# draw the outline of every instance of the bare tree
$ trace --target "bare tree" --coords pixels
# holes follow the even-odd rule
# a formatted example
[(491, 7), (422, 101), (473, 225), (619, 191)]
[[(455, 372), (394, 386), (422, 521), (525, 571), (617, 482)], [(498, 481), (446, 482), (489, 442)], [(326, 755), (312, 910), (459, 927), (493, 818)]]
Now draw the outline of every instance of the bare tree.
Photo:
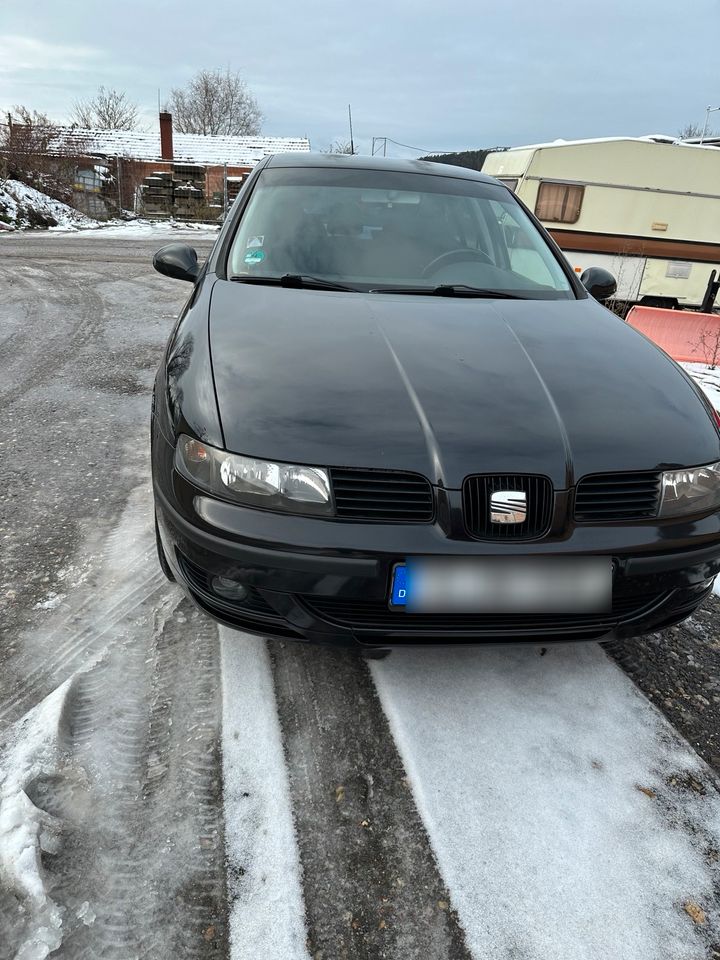
[(138, 107), (128, 99), (127, 94), (112, 88), (107, 89), (101, 85), (94, 97), (86, 100), (80, 100), (75, 102), (72, 113), (72, 121), (81, 127), (120, 130), (132, 130), (137, 126), (138, 118)]
[(611, 268), (616, 277), (617, 291), (626, 290), (626, 295), (622, 296), (617, 292), (605, 305), (608, 309), (625, 320), (639, 293), (639, 288), (645, 262), (646, 252), (643, 244), (632, 248), (629, 241), (625, 241), (617, 251), (617, 255)]
[[(680, 139), (693, 139), (701, 137), (703, 134), (703, 126), (691, 122), (686, 124), (678, 130), (678, 135)], [(705, 134), (707, 136), (712, 134), (712, 131), (707, 130)]]
[(184, 89), (172, 89), (169, 106), (173, 116), (173, 125), (178, 132), (211, 135), (254, 135), (259, 134), (263, 117), (256, 99), (239, 73), (231, 72), (228, 67), (225, 71), (204, 69), (198, 72)]
[(715, 369), (720, 359), (720, 325), (714, 328), (708, 327), (704, 329), (700, 332), (698, 341), (693, 345), (695, 349), (701, 350), (707, 364), (710, 369)]
[(349, 155), (353, 154), (353, 149), (350, 141), (345, 141), (338, 139), (336, 139), (325, 152), (332, 154), (345, 154)]
[(6, 117), (6, 123), (0, 131), (0, 155), (2, 155), (5, 176), (31, 183), (40, 176), (48, 172), (48, 156), (51, 144), (57, 137), (57, 128), (49, 119), (47, 115), (20, 105), (15, 105)]

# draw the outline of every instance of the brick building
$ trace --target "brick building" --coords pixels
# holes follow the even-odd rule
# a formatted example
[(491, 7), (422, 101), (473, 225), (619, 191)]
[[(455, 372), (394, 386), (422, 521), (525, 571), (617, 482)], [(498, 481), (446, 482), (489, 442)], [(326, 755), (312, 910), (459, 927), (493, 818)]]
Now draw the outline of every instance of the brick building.
[(231, 203), (251, 169), (266, 155), (310, 150), (308, 139), (255, 136), (208, 136), (173, 132), (171, 114), (159, 113), (159, 130), (152, 132), (84, 129), (66, 126), (57, 127), (47, 149), (48, 155), (73, 159), (75, 204), (95, 216), (113, 215), (119, 207), (147, 216), (161, 217), (176, 216), (183, 219), (214, 219), (223, 214), (226, 199)]

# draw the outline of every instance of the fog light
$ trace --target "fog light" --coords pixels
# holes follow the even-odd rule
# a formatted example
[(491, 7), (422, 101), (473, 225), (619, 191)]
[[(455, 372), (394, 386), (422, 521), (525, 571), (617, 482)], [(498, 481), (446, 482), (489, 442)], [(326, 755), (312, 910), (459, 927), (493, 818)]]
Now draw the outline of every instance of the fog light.
[(213, 576), (211, 583), (211, 587), (216, 594), (226, 599), (238, 602), (243, 602), (248, 598), (249, 594), (248, 589), (241, 583), (232, 579), (220, 576)]

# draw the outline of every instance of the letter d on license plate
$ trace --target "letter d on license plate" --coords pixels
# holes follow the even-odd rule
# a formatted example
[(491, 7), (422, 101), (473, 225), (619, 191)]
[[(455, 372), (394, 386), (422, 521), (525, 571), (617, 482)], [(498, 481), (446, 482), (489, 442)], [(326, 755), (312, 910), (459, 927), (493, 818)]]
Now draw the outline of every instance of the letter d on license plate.
[(528, 614), (597, 613), (609, 612), (612, 602), (612, 560), (604, 557), (548, 558), (482, 558), (469, 559), (413, 559), (394, 567), (390, 599), (390, 607), (410, 612), (461, 613), (524, 613)]

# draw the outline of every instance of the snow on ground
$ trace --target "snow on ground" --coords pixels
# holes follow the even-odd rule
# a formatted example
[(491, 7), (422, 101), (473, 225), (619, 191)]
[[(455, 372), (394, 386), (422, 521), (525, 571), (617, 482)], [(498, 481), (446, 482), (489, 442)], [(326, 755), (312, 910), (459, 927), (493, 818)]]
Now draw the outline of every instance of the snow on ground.
[(59, 832), (59, 825), (51, 815), (37, 808), (24, 791), (41, 776), (56, 773), (62, 748), (63, 711), (67, 693), (73, 681), (68, 679), (17, 723), (10, 736), (0, 767), (0, 882), (26, 904), (26, 912), (30, 920), (15, 956), (16, 960), (42, 960), (62, 943), (62, 909), (48, 896), (41, 862), (41, 850), (53, 852)]
[(718, 939), (710, 859), (720, 837), (720, 800), (706, 766), (596, 644), (551, 647), (543, 657), (535, 647), (398, 651), (385, 661), (372, 664), (372, 673), (442, 873), (474, 957), (485, 960), (515, 957), (527, 960), (636, 960), (649, 957), (694, 960), (705, 955), (702, 937)]
[(228, 891), (230, 903), (230, 940), (232, 960), (258, 960), (276, 958), (287, 960), (308, 960), (298, 853), (294, 833), (289, 787), (266, 641), (220, 627), (223, 688), (223, 755), (225, 830), (228, 859)]
[(220, 721), (216, 627), (183, 602), (181, 591), (166, 582), (157, 568), (149, 482), (135, 489), (114, 529), (101, 543), (93, 532), (77, 554), (90, 562), (91, 576), (86, 580), (78, 562), (60, 571), (68, 596), (54, 609), (47, 609), (43, 625), (24, 635), (15, 659), (3, 657), (1, 678), (6, 684), (0, 700), (0, 959), (41, 960), (58, 948), (64, 957), (150, 957), (200, 960), (214, 949), (225, 913), (221, 807), (216, 754)]
[[(56, 614), (36, 635), (27, 635), (23, 641), (29, 653), (35, 646), (41, 654), (41, 665), (33, 669), (29, 662), (21, 671), (17, 690), (0, 701), (0, 728), (3, 732), (0, 760), (0, 892), (9, 889), (17, 900), (16, 914), (21, 941), (15, 945), (14, 960), (41, 960), (63, 944), (67, 909), (51, 898), (41, 860), (41, 852), (57, 853), (64, 823), (30, 801), (31, 787), (45, 778), (57, 778), (67, 758), (69, 743), (69, 713), (82, 678), (87, 677), (105, 651), (105, 643), (115, 639), (111, 628), (118, 601), (124, 599), (120, 589), (112, 599), (101, 593), (96, 596), (96, 583), (86, 592), (77, 589), (66, 603), (53, 601), (62, 596), (52, 592), (37, 606)], [(122, 525), (118, 538), (110, 537), (107, 546), (107, 576), (114, 581), (132, 580), (129, 601), (134, 609), (140, 603), (136, 587), (142, 584), (156, 585), (160, 582), (154, 567), (138, 576), (135, 550), (127, 546), (136, 543), (147, 529), (147, 519), (132, 510), (129, 524)], [(64, 678), (48, 694), (45, 672), (50, 673), (56, 665), (68, 663), (76, 667), (77, 672), (57, 671)], [(36, 705), (21, 714), (23, 693), (30, 690), (37, 695)], [(72, 587), (82, 583), (85, 576), (73, 577), (74, 567), (67, 571), (59, 571)], [(14, 716), (18, 717), (7, 735), (1, 726)], [(91, 646), (104, 633), (102, 653)], [(88, 923), (91, 912), (88, 906), (83, 915)], [(142, 554), (149, 553), (148, 544), (142, 543)]]
[(685, 363), (681, 364), (701, 388), (704, 392), (716, 410), (720, 411), (720, 370), (716, 369), (712, 369), (705, 364), (695, 363)]
[[(220, 229), (219, 225), (169, 220), (152, 221), (140, 218), (129, 220), (112, 220), (100, 222), (90, 220), (81, 226), (66, 225), (33, 231), (33, 239), (46, 238), (50, 239), (58, 234), (63, 234), (63, 239), (83, 241), (89, 238), (100, 241), (118, 239), (138, 240), (171, 239), (186, 239), (190, 240), (205, 239), (214, 240)], [(11, 236), (12, 232), (0, 231), (0, 241)]]
[(141, 218), (130, 220), (110, 220), (105, 223), (95, 224), (95, 228), (91, 233), (85, 232), (81, 233), (82, 238), (90, 237), (101, 240), (118, 238), (127, 239), (146, 239), (151, 240), (155, 237), (169, 235), (180, 238), (215, 237), (219, 231), (219, 225), (203, 223), (195, 223), (172, 220), (149, 220)]
[(53, 230), (70, 230), (85, 229), (97, 226), (97, 222), (71, 207), (17, 180), (0, 181), (0, 222), (4, 221), (15, 228), (24, 228), (43, 225), (43, 221)]
[(106, 238), (151, 239), (157, 235), (169, 233), (180, 236), (215, 235), (219, 230), (219, 224), (191, 223), (171, 219), (158, 221), (139, 218), (127, 220), (115, 219), (104, 222), (98, 221), (22, 182), (10, 179), (0, 182), (0, 234), (5, 233), (4, 227), (10, 230), (47, 226), (46, 234), (82, 232), (83, 237), (90, 235)]

